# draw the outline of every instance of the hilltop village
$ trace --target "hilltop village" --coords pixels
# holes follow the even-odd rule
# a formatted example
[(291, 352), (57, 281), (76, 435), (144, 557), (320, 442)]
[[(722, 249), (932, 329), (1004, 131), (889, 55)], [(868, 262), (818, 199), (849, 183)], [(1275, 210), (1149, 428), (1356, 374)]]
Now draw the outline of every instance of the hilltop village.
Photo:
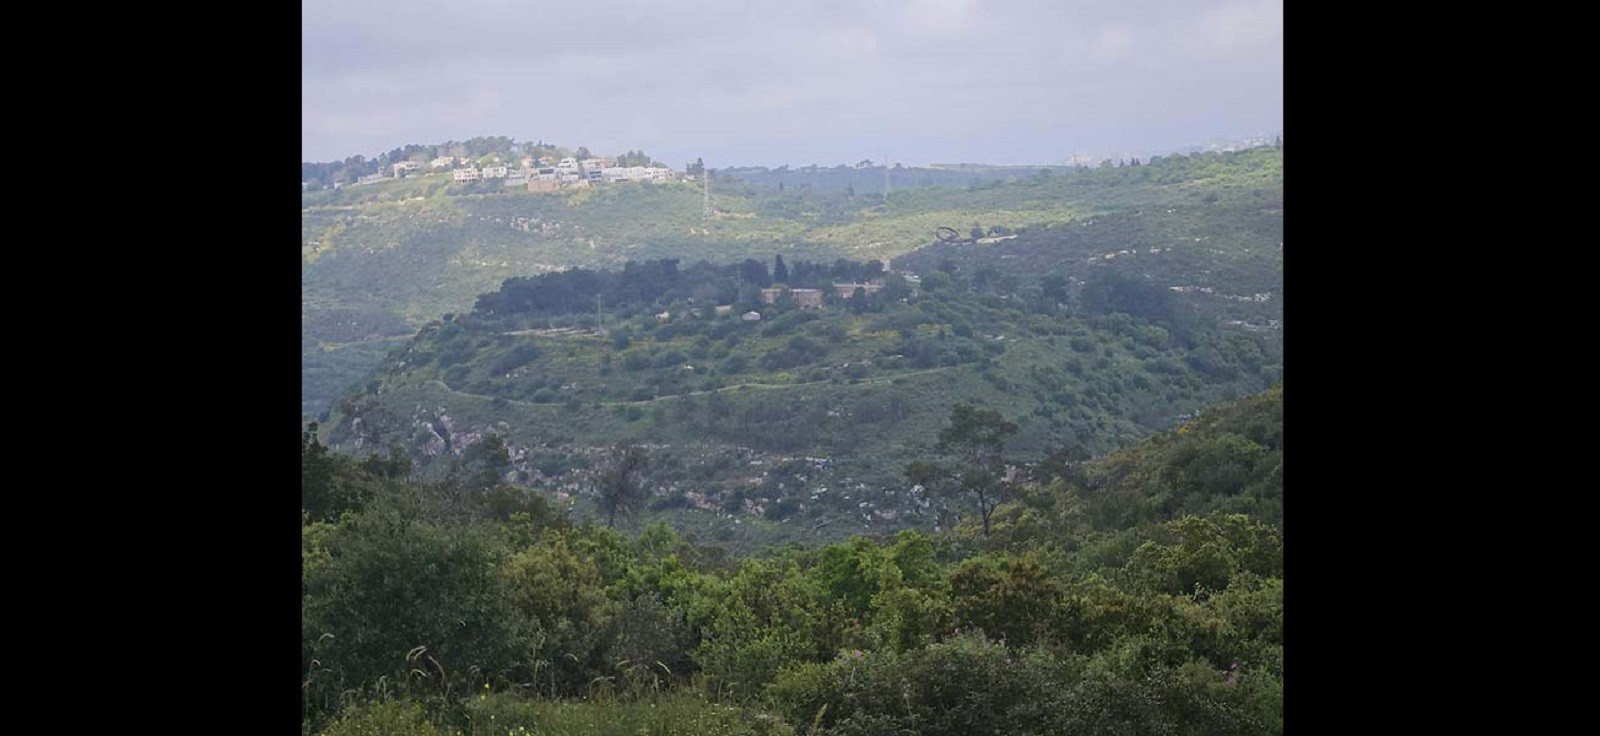
[[(467, 184), (498, 180), (501, 189), (521, 187), (533, 192), (549, 192), (571, 187), (584, 187), (601, 183), (644, 182), (676, 182), (697, 180), (694, 175), (675, 171), (660, 165), (623, 165), (617, 158), (569, 156), (557, 159), (551, 156), (524, 156), (512, 162), (497, 153), (476, 158), (445, 156), (435, 158), (425, 164), (412, 160), (394, 163), (385, 170), (359, 177), (351, 186), (422, 175), (449, 172), (456, 183)], [(302, 181), (302, 190), (316, 188), (315, 182)], [(335, 182), (332, 188), (343, 188), (344, 183)]]

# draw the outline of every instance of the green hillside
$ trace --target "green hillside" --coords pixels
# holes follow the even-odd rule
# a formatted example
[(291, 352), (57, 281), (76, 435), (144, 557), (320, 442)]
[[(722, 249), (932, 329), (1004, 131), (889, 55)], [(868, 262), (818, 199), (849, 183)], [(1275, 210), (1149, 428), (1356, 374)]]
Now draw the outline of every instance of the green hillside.
[[(496, 289), (505, 279), (580, 267), (600, 268), (657, 258), (724, 263), (746, 258), (768, 261), (776, 253), (795, 259), (897, 259), (933, 243), (933, 232), (941, 227), (998, 235), (1085, 223), (1125, 223), (1082, 245), (1108, 253), (1143, 246), (1141, 258), (1179, 253), (1171, 262), (1188, 266), (1186, 251), (1227, 251), (1281, 240), (1281, 224), (1241, 221), (1240, 217), (1269, 218), (1282, 207), (1281, 150), (1257, 149), (1236, 153), (1169, 157), (1141, 166), (1047, 173), (967, 187), (898, 189), (886, 200), (878, 193), (782, 190), (722, 180), (712, 183), (713, 218), (703, 218), (703, 192), (695, 183), (626, 184), (538, 194), (451, 183), (445, 173), (304, 193), (302, 200), (302, 317), (308, 348), (302, 352), (306, 371), (327, 377), (305, 382), (303, 409), (328, 405), (335, 376), (359, 379), (357, 352), (335, 353), (326, 348), (351, 342), (332, 315), (364, 314), (377, 324), (417, 327), (442, 315), (468, 312), (479, 294)], [(1244, 240), (1231, 238), (1241, 228), (1251, 234)], [(1276, 226), (1279, 236), (1260, 235)]]
[[(1258, 391), (1281, 380), (1281, 338), (1275, 333), (1221, 327), (1180, 294), (1102, 269), (1067, 291), (1051, 291), (1048, 279), (975, 278), (958, 268), (921, 275), (919, 284), (891, 275), (883, 291), (846, 300), (831, 295), (823, 309), (802, 309), (789, 302), (762, 306), (755, 295), (766, 265), (754, 262), (723, 266), (662, 261), (632, 264), (622, 272), (573, 271), (511, 281), (479, 299), (474, 311), (429, 324), (338, 401), (328, 438), (333, 445), (358, 453), (397, 446), (420, 460), (425, 475), (447, 473), (467, 449), (493, 435), (508, 447), (505, 476), (582, 508), (592, 500), (592, 467), (620, 441), (642, 442), (652, 454), (653, 512), (740, 550), (776, 541), (821, 541), (868, 529), (934, 526), (937, 517), (904, 477), (906, 464), (927, 454), (956, 402), (996, 409), (1020, 426), (1006, 448), (1017, 460), (1035, 460), (1065, 445), (1099, 455), (1135, 441), (1221, 400)], [(785, 265), (791, 287), (828, 286), (838, 277), (860, 278), (878, 266), (844, 262), (827, 265), (797, 260)], [(592, 293), (606, 305), (606, 335), (595, 334)], [(749, 323), (739, 316), (757, 307), (763, 319)], [(717, 300), (735, 301), (718, 315)]]
[[(947, 736), (1085, 733), (1283, 734), (1284, 534), (1281, 523), (1282, 390), (1276, 389), (1217, 407), (1193, 421), (1100, 460), (1075, 460), (1062, 452), (1019, 475), (992, 535), (982, 535), (970, 515), (944, 532), (860, 535), (828, 546), (771, 549), (742, 558), (661, 525), (609, 527), (583, 523), (529, 490), (469, 474), (438, 482), (419, 481), (404, 462), (351, 458), (302, 434), (302, 732), (308, 734), (590, 734), (691, 733), (705, 736), (921, 734)], [(1098, 514), (1107, 501), (1152, 512), (1118, 518)]]

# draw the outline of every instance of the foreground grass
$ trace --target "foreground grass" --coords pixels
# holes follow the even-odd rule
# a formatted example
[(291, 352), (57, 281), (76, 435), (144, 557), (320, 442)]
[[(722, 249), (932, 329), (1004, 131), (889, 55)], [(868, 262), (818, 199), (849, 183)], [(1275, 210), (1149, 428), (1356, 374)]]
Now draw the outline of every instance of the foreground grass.
[(796, 731), (775, 716), (755, 710), (711, 702), (695, 694), (681, 692), (625, 701), (608, 699), (569, 701), (529, 700), (506, 694), (488, 694), (472, 699), (466, 706), (464, 729), (438, 725), (446, 718), (430, 718), (422, 705), (404, 699), (373, 703), (348, 709), (320, 733), (324, 736), (618, 736), (792, 736)]

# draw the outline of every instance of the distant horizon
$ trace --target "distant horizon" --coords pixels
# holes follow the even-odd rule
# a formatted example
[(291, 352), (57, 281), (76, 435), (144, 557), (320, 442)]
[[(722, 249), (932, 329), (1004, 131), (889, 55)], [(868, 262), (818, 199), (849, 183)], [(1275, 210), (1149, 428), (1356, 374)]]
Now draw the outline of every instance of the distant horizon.
[[(1079, 163), (1093, 165), (1104, 160), (1146, 159), (1150, 157), (1247, 144), (1252, 141), (1270, 142), (1283, 132), (1279, 131), (1212, 137), (1205, 140), (1162, 146), (1148, 146), (1099, 152), (1088, 150), (1067, 152), (1060, 159), (1047, 161), (1025, 161), (941, 160), (911, 162), (898, 160), (892, 154), (888, 157), (890, 165), (901, 165), (907, 168), (928, 168), (940, 166), (981, 166), (1015, 168), (1067, 167)], [(370, 154), (363, 152), (351, 153), (339, 158), (315, 160), (302, 158), (302, 164), (333, 164), (358, 155), (369, 161), (395, 150), (411, 145), (432, 146), (463, 142), (475, 138), (508, 137), (518, 144), (539, 143), (542, 139), (527, 140), (495, 134), (481, 134), (472, 136), (428, 142), (407, 141)], [(760, 168), (773, 169), (787, 166), (791, 168), (853, 166), (862, 160), (870, 160), (875, 167), (883, 164), (881, 151), (877, 156), (864, 155), (852, 161), (822, 161), (770, 163), (714, 163), (706, 160), (705, 165), (712, 169), (739, 168)], [(594, 157), (607, 157), (619, 155), (629, 150), (642, 150), (654, 160), (680, 171), (697, 158), (703, 160), (705, 156), (695, 156), (681, 163), (668, 159), (644, 149), (624, 147), (620, 152), (591, 150)], [(572, 149), (589, 147), (581, 144), (575, 147), (543, 140), (547, 144)]]

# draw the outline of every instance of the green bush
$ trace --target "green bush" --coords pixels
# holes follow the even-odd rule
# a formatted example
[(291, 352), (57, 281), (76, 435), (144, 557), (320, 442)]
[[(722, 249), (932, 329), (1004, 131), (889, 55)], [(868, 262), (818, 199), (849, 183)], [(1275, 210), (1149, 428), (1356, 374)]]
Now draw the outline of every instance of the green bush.
[(1065, 667), (1039, 656), (1023, 653), (970, 633), (902, 655), (854, 650), (845, 652), (832, 662), (800, 666), (783, 672), (767, 691), (774, 704), (790, 723), (810, 722), (819, 713), (826, 734), (913, 733), (923, 736), (969, 736), (1055, 733), (1049, 718), (1034, 706), (1070, 682)]

